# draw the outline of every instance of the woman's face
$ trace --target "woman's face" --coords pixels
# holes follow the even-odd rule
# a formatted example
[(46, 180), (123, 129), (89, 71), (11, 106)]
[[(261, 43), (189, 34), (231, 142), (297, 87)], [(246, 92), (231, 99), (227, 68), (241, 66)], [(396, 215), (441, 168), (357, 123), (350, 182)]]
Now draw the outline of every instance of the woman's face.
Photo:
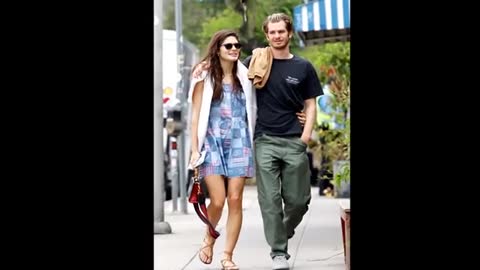
[(237, 60), (239, 60), (238, 59), (240, 55), (240, 50), (241, 46), (237, 39), (233, 36), (229, 36), (222, 42), (220, 47), (219, 54), (220, 59), (233, 62)]

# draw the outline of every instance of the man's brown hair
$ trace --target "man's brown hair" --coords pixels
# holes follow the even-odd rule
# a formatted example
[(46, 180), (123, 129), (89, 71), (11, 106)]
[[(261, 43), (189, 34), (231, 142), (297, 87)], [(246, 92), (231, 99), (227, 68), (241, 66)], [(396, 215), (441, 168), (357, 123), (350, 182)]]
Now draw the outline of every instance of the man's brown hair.
[(286, 25), (287, 30), (290, 34), (293, 30), (293, 26), (292, 19), (287, 14), (283, 13), (276, 13), (269, 15), (263, 23), (263, 30), (266, 35), (268, 32), (268, 23), (276, 23), (282, 21), (284, 21)]

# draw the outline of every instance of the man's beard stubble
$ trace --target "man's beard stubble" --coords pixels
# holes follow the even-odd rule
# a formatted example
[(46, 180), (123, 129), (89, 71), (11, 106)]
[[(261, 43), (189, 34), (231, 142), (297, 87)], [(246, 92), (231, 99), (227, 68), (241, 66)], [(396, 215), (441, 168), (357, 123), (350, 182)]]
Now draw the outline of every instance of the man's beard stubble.
[(287, 43), (280, 45), (274, 45), (273, 41), (272, 43), (271, 41), (269, 45), (271, 46), (269, 47), (271, 47), (278, 50), (282, 50), (288, 47), (289, 45), (289, 41), (289, 40), (285, 42)]

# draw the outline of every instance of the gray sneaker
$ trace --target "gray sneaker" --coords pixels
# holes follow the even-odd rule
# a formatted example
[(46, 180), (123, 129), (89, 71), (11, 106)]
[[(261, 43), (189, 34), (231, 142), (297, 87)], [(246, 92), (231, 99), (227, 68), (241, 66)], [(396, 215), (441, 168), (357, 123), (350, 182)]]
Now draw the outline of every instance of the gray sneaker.
[(272, 269), (275, 270), (289, 270), (289, 265), (285, 256), (283, 255), (278, 255), (280, 256), (275, 256), (273, 259)]

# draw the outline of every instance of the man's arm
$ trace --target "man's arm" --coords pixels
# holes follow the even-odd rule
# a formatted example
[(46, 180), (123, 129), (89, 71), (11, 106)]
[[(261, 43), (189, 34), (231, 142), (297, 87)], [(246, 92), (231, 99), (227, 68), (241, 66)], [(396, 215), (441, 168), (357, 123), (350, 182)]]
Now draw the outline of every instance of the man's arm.
[(305, 100), (305, 109), (304, 111), (306, 115), (306, 119), (301, 138), (302, 141), (307, 144), (310, 139), (314, 124), (316, 116), (316, 109), (315, 98), (310, 98)]
[(198, 79), (200, 78), (203, 71), (208, 69), (210, 66), (210, 64), (205, 61), (200, 62), (202, 63), (197, 64), (194, 68), (193, 72), (192, 73), (192, 77), (196, 79)]
[(250, 61), (252, 57), (252, 55), (251, 55), (247, 57), (241, 62), (247, 67), (248, 69), (249, 67)]

